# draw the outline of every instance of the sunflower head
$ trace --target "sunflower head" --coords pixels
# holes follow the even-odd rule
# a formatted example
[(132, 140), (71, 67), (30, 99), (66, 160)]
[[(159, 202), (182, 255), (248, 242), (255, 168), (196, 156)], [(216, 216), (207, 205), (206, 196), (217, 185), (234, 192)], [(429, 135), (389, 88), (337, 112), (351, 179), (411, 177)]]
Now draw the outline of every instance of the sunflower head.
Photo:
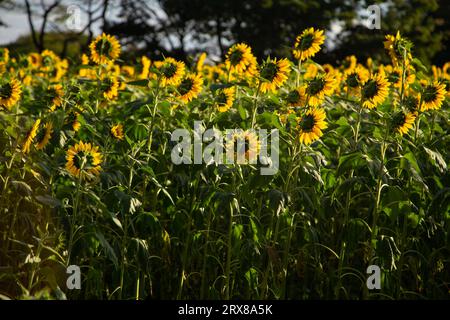
[(306, 94), (308, 98), (308, 104), (311, 106), (316, 107), (320, 105), (324, 100), (326, 95), (330, 95), (333, 94), (336, 84), (336, 80), (331, 73), (327, 73), (329, 74), (315, 76), (315, 78), (309, 81), (306, 90)]
[(227, 152), (227, 158), (233, 156), (233, 161), (236, 154), (237, 162), (239, 164), (255, 164), (257, 161), (257, 156), (261, 147), (259, 139), (254, 130), (248, 130), (244, 131), (240, 130), (235, 130), (227, 140), (226, 144)]
[(269, 91), (274, 92), (278, 88), (282, 86), (287, 79), (290, 71), (290, 65), (287, 59), (283, 59), (279, 60), (275, 59), (271, 60), (269, 59), (263, 63), (261, 67), (260, 73), (260, 77), (263, 78), (263, 82), (261, 84), (261, 92), (267, 92)]
[(383, 73), (374, 75), (366, 81), (363, 85), (361, 91), (361, 97), (363, 101), (363, 106), (370, 109), (374, 108), (378, 105), (384, 102), (389, 92), (389, 84)]
[(302, 107), (306, 105), (307, 96), (306, 95), (306, 86), (303, 86), (296, 88), (288, 92), (285, 98), (285, 100), (289, 106), (294, 107)]
[(164, 61), (154, 64), (158, 67), (160, 74), (160, 81), (162, 86), (174, 85), (178, 85), (182, 80), (185, 73), (185, 64), (172, 58), (168, 57)]
[(7, 109), (7, 110), (11, 110), (14, 105), (19, 101), (22, 91), (21, 85), (19, 81), (17, 79), (13, 78), (8, 81), (2, 84), (0, 84), (0, 107), (3, 107)]
[(113, 36), (104, 33), (93, 40), (89, 47), (90, 48), (91, 58), (95, 63), (100, 64), (105, 64), (111, 62), (115, 60), (119, 57), (121, 48), (119, 43), (117, 39)]
[(124, 138), (123, 125), (121, 124), (117, 124), (113, 126), (110, 131), (112, 136), (116, 139), (119, 140), (123, 140)]
[(243, 74), (249, 67), (253, 65), (256, 59), (254, 57), (251, 51), (251, 49), (247, 44), (243, 43), (239, 43), (232, 46), (228, 51), (226, 58), (226, 65), (230, 72), (235, 72), (239, 74)]
[(109, 101), (113, 100), (118, 97), (118, 92), (120, 84), (116, 76), (111, 76), (105, 78), (102, 83), (103, 93), (104, 98)]
[(401, 135), (406, 134), (413, 126), (415, 120), (417, 116), (417, 112), (405, 112), (401, 111), (394, 114), (391, 121), (391, 127), (393, 131), (398, 133)]
[(437, 81), (433, 81), (435, 82), (429, 84), (424, 87), (421, 93), (422, 101), (421, 107), (421, 111), (433, 110), (437, 110), (441, 107), (447, 93), (445, 88), (445, 84)]
[(177, 88), (177, 90), (179, 94), (178, 99), (179, 99), (185, 103), (189, 103), (192, 99), (196, 98), (202, 89), (203, 81), (201, 75), (197, 74), (190, 74), (183, 78), (183, 79), (180, 83)]
[(296, 39), (293, 52), (295, 58), (301, 60), (305, 60), (314, 56), (318, 52), (320, 51), (320, 46), (325, 42), (325, 36), (323, 30), (314, 30), (314, 28), (310, 28), (303, 31)]
[(399, 30), (396, 35), (387, 35), (384, 44), (385, 49), (387, 50), (394, 66), (401, 65), (403, 61), (407, 66), (412, 58), (411, 52), (412, 44), (408, 39), (401, 37)]
[(92, 143), (85, 143), (81, 140), (80, 142), (70, 147), (66, 153), (66, 169), (69, 173), (78, 178), (91, 178), (100, 174), (101, 168), (102, 156), (100, 152), (98, 147), (90, 144)]
[(29, 130), (27, 134), (24, 142), (22, 148), (22, 152), (26, 154), (27, 153), (29, 153), (31, 146), (36, 136), (40, 126), (41, 120), (39, 119), (37, 119), (34, 123), (30, 130)]
[(53, 126), (51, 122), (47, 122), (45, 125), (40, 127), (37, 133), (35, 138), (36, 142), (36, 148), (37, 150), (41, 150), (45, 148), (50, 140), (53, 132)]
[(308, 145), (313, 142), (319, 139), (323, 134), (322, 130), (327, 128), (326, 117), (325, 111), (322, 109), (310, 109), (302, 116), (298, 118), (298, 122), (299, 138), (301, 143)]
[(215, 101), (216, 106), (218, 111), (221, 112), (225, 112), (231, 108), (233, 104), (235, 97), (235, 87), (228, 87), (230, 88), (226, 88), (220, 89), (216, 92)]

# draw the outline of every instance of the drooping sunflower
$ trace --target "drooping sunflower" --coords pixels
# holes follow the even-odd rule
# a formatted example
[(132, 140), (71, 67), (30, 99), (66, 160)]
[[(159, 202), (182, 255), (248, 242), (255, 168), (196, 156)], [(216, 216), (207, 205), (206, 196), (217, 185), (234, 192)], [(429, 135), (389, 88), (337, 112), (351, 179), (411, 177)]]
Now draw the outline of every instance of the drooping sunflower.
[(215, 103), (218, 111), (221, 112), (225, 112), (231, 108), (233, 104), (235, 97), (235, 87), (231, 87), (227, 88), (219, 89), (215, 97)]
[(203, 81), (201, 75), (197, 74), (190, 74), (183, 78), (183, 79), (177, 87), (178, 94), (179, 94), (177, 98), (185, 103), (187, 103), (198, 96), (202, 89)]
[(385, 77), (384, 73), (380, 73), (374, 75), (367, 80), (363, 85), (361, 91), (361, 97), (363, 102), (363, 106), (367, 108), (372, 109), (378, 105), (384, 102), (389, 93), (389, 82)]
[(95, 63), (100, 64), (105, 64), (111, 62), (115, 60), (119, 57), (121, 49), (119, 41), (113, 36), (104, 33), (98, 36), (90, 45), (91, 58)]
[(156, 63), (155, 64), (158, 68), (160, 72), (160, 82), (163, 87), (170, 85), (178, 85), (181, 81), (185, 73), (185, 64), (172, 58), (168, 57), (164, 61)]
[(50, 140), (53, 132), (53, 126), (51, 122), (47, 122), (43, 127), (40, 127), (38, 132), (36, 136), (36, 150), (40, 150), (44, 149)]
[(112, 76), (114, 77), (109, 77), (105, 78), (102, 84), (103, 90), (103, 95), (106, 100), (114, 100), (118, 95), (119, 85), (120, 85), (117, 77)]
[(251, 49), (247, 44), (243, 43), (238, 43), (229, 48), (226, 57), (226, 65), (230, 72), (235, 72), (241, 75), (245, 71), (252, 62), (252, 57), (254, 57), (252, 53)]
[(395, 66), (401, 65), (403, 60), (407, 66), (412, 57), (410, 50), (412, 45), (410, 41), (402, 37), (401, 36), (399, 30), (395, 36), (391, 35), (386, 35), (386, 40), (384, 43), (385, 50), (386, 48), (391, 59), (393, 64)]
[(112, 136), (117, 139), (119, 140), (123, 140), (124, 138), (123, 125), (121, 124), (117, 124), (113, 126), (110, 131)]
[(227, 136), (226, 145), (226, 151), (228, 162), (230, 162), (232, 156), (233, 162), (236, 155), (237, 160), (237, 164), (254, 164), (257, 162), (257, 158), (261, 145), (257, 135), (256, 135), (255, 131), (250, 129), (251, 130), (236, 130), (230, 135), (232, 136)]
[(26, 154), (27, 153), (30, 151), (30, 148), (37, 134), (41, 121), (40, 119), (37, 119), (30, 130), (28, 132), (24, 141), (23, 147), (22, 148), (22, 152)]
[(307, 86), (302, 86), (297, 88), (296, 88), (288, 92), (285, 99), (289, 106), (294, 107), (301, 107), (305, 106), (307, 102), (306, 87)]
[(314, 28), (310, 28), (303, 31), (296, 39), (293, 52), (295, 58), (299, 60), (305, 60), (309, 58), (314, 56), (316, 53), (320, 51), (321, 47), (325, 40), (324, 30), (314, 30)]
[(433, 83), (426, 85), (421, 94), (422, 102), (420, 107), (421, 111), (433, 110), (437, 110), (441, 107), (447, 93), (445, 88), (445, 84), (441, 83), (435, 80)]
[(322, 109), (311, 109), (306, 112), (306, 114), (300, 117), (298, 121), (299, 137), (300, 143), (308, 145), (317, 140), (323, 135), (323, 130), (327, 128), (326, 117), (325, 111)]
[(102, 156), (99, 150), (98, 146), (94, 146), (90, 143), (85, 143), (81, 140), (80, 142), (69, 148), (66, 153), (66, 170), (71, 174), (76, 177), (82, 177), (80, 178), (97, 176), (100, 174), (101, 168)]
[[(403, 72), (401, 66), (393, 67), (390, 65), (380, 68), (387, 74), (387, 78), (389, 82), (393, 87), (401, 89), (402, 81)], [(414, 69), (410, 64), (406, 68), (405, 73), (405, 77), (403, 81), (404, 88), (408, 88), (410, 84), (414, 82), (415, 78), (415, 74), (413, 73)]]
[(348, 73), (356, 68), (357, 62), (357, 58), (353, 55), (345, 57), (345, 58), (342, 63), (342, 66), (344, 70), (344, 73)]
[(55, 111), (56, 109), (57, 108), (61, 106), (63, 101), (64, 93), (62, 85), (58, 84), (49, 87), (47, 91), (47, 96), (51, 103), (50, 107), (50, 111)]
[(409, 130), (413, 127), (414, 122), (417, 116), (417, 112), (406, 112), (401, 111), (399, 112), (395, 113), (392, 119), (392, 127), (393, 131), (399, 133), (400, 135), (407, 134)]
[(283, 59), (277, 60), (276, 58), (272, 60), (269, 59), (262, 64), (260, 71), (260, 77), (265, 80), (260, 84), (260, 89), (262, 93), (269, 92), (276, 92), (277, 88), (281, 87), (288, 78), (290, 70), (290, 65), (288, 59)]
[(421, 98), (421, 94), (419, 93), (417, 93), (411, 90), (409, 90), (405, 96), (403, 102), (404, 105), (409, 112), (413, 112), (414, 113), (419, 111), (420, 109), (419, 103), (420, 103)]
[(309, 81), (306, 90), (306, 92), (308, 99), (307, 103), (313, 107), (317, 107), (321, 105), (327, 95), (332, 95), (336, 84), (336, 82), (332, 74), (328, 73), (330, 74), (320, 75), (316, 76), (315, 78)]
[(14, 78), (12, 78), (7, 82), (0, 86), (0, 106), (5, 108), (10, 111), (15, 104), (19, 101), (22, 91), (21, 85), (19, 81)]

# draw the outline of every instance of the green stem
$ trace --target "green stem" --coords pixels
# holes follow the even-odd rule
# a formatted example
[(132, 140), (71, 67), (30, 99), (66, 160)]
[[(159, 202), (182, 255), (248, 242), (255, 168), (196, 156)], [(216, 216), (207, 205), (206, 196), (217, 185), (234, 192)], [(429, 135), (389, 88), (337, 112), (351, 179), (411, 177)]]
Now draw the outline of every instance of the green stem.
[(258, 97), (259, 95), (262, 82), (260, 80), (258, 86), (254, 99), (254, 102), (252, 118), (252, 122), (251, 126), (252, 130), (254, 128), (256, 123), (257, 105)]

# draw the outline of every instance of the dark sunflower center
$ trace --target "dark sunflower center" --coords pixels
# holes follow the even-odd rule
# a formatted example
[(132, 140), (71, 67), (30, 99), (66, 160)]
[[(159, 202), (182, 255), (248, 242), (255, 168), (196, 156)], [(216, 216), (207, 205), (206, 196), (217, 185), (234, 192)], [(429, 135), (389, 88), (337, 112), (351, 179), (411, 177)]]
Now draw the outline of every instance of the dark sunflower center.
[(172, 78), (176, 73), (177, 69), (176, 65), (175, 65), (171, 63), (166, 63), (161, 70), (162, 74), (167, 78)]
[(216, 97), (216, 102), (219, 104), (226, 104), (227, 102), (227, 97), (225, 93), (224, 92), (220, 92)]
[(232, 65), (236, 65), (240, 63), (242, 61), (243, 57), (243, 52), (239, 50), (234, 50), (230, 55), (229, 59)]
[(38, 144), (39, 143), (42, 142), (44, 138), (46, 133), (46, 129), (44, 128), (43, 128), (39, 130), (36, 136), (36, 140)]
[(300, 126), (301, 130), (305, 132), (309, 132), (313, 129), (315, 124), (315, 120), (313, 115), (307, 115), (303, 117), (302, 118), (300, 121)]
[(93, 158), (91, 154), (83, 151), (79, 151), (74, 157), (73, 160), (75, 167), (81, 170), (82, 168), (86, 169), (93, 166)]
[(307, 91), (310, 96), (314, 96), (323, 90), (323, 89), (325, 85), (325, 80), (322, 78), (316, 78), (312, 80), (311, 80), (308, 86)]
[(354, 73), (351, 73), (347, 78), (346, 83), (348, 86), (353, 88), (358, 87), (359, 83), (359, 78), (358, 74)]
[(363, 98), (368, 99), (375, 97), (378, 91), (378, 85), (376, 81), (374, 80), (370, 80), (364, 85), (362, 93), (363, 97)]
[(107, 40), (106, 39), (102, 39), (96, 43), (96, 47), (95, 47), (98, 54), (100, 54), (109, 55), (112, 48), (112, 47), (111, 43)]
[(185, 78), (181, 83), (178, 88), (178, 92), (182, 95), (184, 95), (191, 91), (193, 87), (193, 80), (189, 78)]
[(405, 115), (403, 112), (399, 112), (393, 116), (392, 123), (392, 127), (394, 128), (398, 128), (404, 125), (405, 123), (406, 116)]
[(6, 84), (0, 87), (0, 97), (6, 99), (11, 97), (12, 93), (12, 86), (8, 83), (6, 83)]
[(263, 67), (261, 71), (261, 77), (271, 82), (275, 77), (277, 75), (278, 69), (277, 65), (275, 63), (271, 62), (270, 63), (266, 63)]
[(435, 100), (437, 95), (437, 90), (434, 86), (430, 85), (428, 85), (425, 89), (423, 94), (423, 98), (424, 102), (431, 102)]
[(300, 95), (298, 91), (297, 90), (293, 90), (289, 92), (286, 98), (287, 102), (290, 104), (294, 104), (298, 103), (300, 99)]
[(303, 51), (308, 49), (312, 46), (314, 39), (314, 35), (310, 34), (306, 34), (308, 35), (304, 35), (301, 39), (298, 47)]

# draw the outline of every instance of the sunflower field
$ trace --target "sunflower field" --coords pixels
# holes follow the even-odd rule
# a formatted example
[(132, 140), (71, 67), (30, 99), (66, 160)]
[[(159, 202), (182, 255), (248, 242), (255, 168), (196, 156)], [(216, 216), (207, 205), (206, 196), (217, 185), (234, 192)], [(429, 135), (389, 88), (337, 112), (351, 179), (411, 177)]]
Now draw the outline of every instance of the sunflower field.
[[(0, 54), (0, 298), (35, 299), (449, 299), (450, 293), (450, 133), (449, 118), (450, 62), (442, 66), (424, 66), (414, 55), (413, 43), (399, 34), (386, 36), (384, 46), (391, 63), (386, 65), (374, 60), (360, 61), (350, 55), (339, 65), (321, 65), (313, 61), (326, 39), (323, 31), (311, 28), (293, 37), (292, 57), (271, 57), (259, 62), (252, 53), (251, 44), (240, 43), (230, 46), (224, 62), (214, 63), (205, 53), (184, 62), (166, 56), (155, 62), (144, 56), (134, 61), (121, 60), (121, 45), (112, 35), (100, 34), (79, 61), (69, 61), (48, 50), (18, 57), (4, 47)], [(253, 128), (279, 131), (279, 171), (273, 175), (262, 175), (259, 170), (265, 163), (229, 164), (218, 163), (174, 164), (170, 156), (176, 144), (170, 134), (181, 127), (192, 131), (195, 121), (200, 121), (204, 128), (241, 129), (247, 146), (255, 136)], [(67, 267), (74, 265), (81, 269), (81, 289), (67, 289)], [(366, 282), (371, 264), (381, 269), (380, 289), (369, 289)], [(255, 155), (260, 149), (253, 143)]]

